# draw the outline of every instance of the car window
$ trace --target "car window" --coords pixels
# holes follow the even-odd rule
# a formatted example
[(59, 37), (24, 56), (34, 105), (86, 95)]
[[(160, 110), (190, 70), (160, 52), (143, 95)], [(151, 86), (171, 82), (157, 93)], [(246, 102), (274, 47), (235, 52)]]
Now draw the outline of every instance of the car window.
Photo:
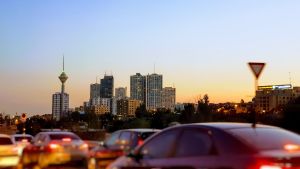
[(40, 145), (47, 144), (45, 142), (47, 137), (46, 136), (45, 134), (41, 134), (38, 140), (38, 144)]
[(34, 140), (34, 144), (40, 144), (41, 142), (41, 138), (42, 134), (38, 134), (34, 137), (33, 142)]
[(139, 152), (145, 159), (150, 158), (150, 159), (155, 158), (166, 158), (170, 157), (173, 152), (174, 152), (174, 148), (177, 136), (181, 130), (177, 130), (173, 129), (175, 130), (170, 130), (160, 134), (152, 138), (152, 139), (145, 143), (145, 145), (140, 148)]
[(112, 133), (110, 137), (105, 141), (105, 145), (110, 146), (115, 145), (119, 137), (120, 133), (119, 131), (117, 132)]
[(29, 142), (31, 141), (32, 137), (24, 136), (16, 136), (15, 139), (15, 141), (18, 141), (16, 142), (26, 140)]
[(293, 133), (289, 131), (278, 128), (241, 128), (237, 129), (231, 129), (227, 131), (242, 141), (247, 143), (251, 146), (258, 150), (277, 150), (284, 149), (285, 145), (290, 144), (300, 145), (300, 136), (297, 134)]
[(61, 140), (65, 138), (68, 138), (74, 140), (80, 140), (80, 138), (74, 134), (50, 134), (49, 136), (51, 140)]
[(9, 145), (13, 144), (12, 140), (10, 138), (2, 137), (0, 139), (0, 145)]
[(131, 140), (131, 132), (127, 131), (125, 131), (121, 133), (118, 141), (118, 144), (123, 144), (121, 145), (128, 144), (129, 144)]
[(177, 157), (181, 157), (200, 156), (207, 155), (211, 154), (212, 148), (212, 144), (213, 146), (212, 140), (208, 134), (206, 132), (194, 129), (189, 130), (185, 129), (187, 130), (184, 130), (179, 139), (178, 145), (175, 156)]

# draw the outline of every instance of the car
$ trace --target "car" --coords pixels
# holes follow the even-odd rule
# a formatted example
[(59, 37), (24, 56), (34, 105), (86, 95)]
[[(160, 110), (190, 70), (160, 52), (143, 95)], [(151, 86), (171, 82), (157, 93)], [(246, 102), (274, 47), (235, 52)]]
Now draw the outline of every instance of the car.
[(255, 125), (246, 123), (198, 123), (196, 124), (183, 124), (165, 129), (147, 139), (144, 144), (138, 147), (131, 153), (126, 156), (122, 156), (108, 166), (107, 169), (113, 169), (140, 168), (138, 169), (159, 168), (161, 169), (166, 168), (200, 168), (245, 169), (296, 169), (300, 168), (300, 136), (292, 132), (277, 127), (258, 124)]
[(75, 134), (71, 132), (61, 131), (56, 131), (58, 132), (52, 131), (54, 132), (41, 132), (36, 135), (32, 140), (32, 144), (25, 147), (22, 154), (18, 167), (19, 169), (26, 168), (45, 168), (54, 166), (62, 166), (69, 167), (76, 166), (87, 167), (87, 161), (88, 145), (79, 137)]
[(28, 134), (15, 134), (11, 135), (11, 137), (13, 141), (18, 147), (18, 154), (21, 155), (24, 148), (28, 145), (30, 145), (31, 142), (33, 138), (33, 136)]
[(17, 166), (19, 160), (18, 149), (18, 148), (14, 143), (10, 136), (5, 134), (0, 134), (0, 168), (9, 167), (13, 167)]
[(109, 138), (105, 140), (102, 144), (102, 146), (99, 146), (91, 150), (89, 154), (89, 168), (92, 169), (100, 169), (104, 168), (113, 161), (124, 154), (129, 152), (134, 148), (139, 145), (141, 145), (146, 138), (155, 133), (161, 131), (158, 129), (122, 129), (124, 130), (119, 130), (111, 134)]
[(87, 140), (83, 140), (88, 146), (88, 150), (91, 150), (95, 148), (96, 147), (100, 146), (101, 145), (101, 141)]

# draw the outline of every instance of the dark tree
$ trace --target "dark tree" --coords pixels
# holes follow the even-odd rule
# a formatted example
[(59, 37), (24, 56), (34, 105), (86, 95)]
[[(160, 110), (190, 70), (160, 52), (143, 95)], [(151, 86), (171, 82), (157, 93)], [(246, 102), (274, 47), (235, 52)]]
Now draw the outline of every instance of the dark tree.
[(184, 109), (181, 114), (180, 118), (180, 122), (183, 123), (189, 123), (194, 122), (194, 121), (193, 117), (194, 119), (195, 108), (193, 103), (188, 103), (184, 104)]
[(290, 130), (300, 133), (300, 101), (300, 97), (298, 97), (290, 102), (284, 107), (283, 112), (282, 123), (282, 127), (283, 127)]
[(136, 110), (135, 114), (137, 118), (141, 118), (148, 117), (148, 113), (146, 107), (146, 105), (145, 104), (141, 104)]
[(167, 110), (165, 109), (158, 109), (157, 112), (154, 113), (151, 120), (151, 127), (153, 128), (157, 128), (161, 129), (167, 127), (168, 127), (168, 125), (172, 122), (177, 121), (176, 114), (172, 113), (171, 112), (168, 108)]
[(196, 115), (195, 120), (196, 118), (197, 122), (207, 122), (211, 121), (211, 111), (212, 109), (209, 104), (209, 98), (207, 94), (205, 94), (203, 98), (203, 99), (198, 100), (197, 112)]
[(80, 120), (80, 113), (77, 111), (71, 113), (71, 117), (73, 122), (79, 122)]

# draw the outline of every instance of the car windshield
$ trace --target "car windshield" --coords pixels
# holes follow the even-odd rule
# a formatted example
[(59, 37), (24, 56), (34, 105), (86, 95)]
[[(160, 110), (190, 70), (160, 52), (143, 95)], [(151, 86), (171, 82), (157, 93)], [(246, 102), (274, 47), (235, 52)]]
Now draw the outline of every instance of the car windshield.
[(61, 140), (67, 138), (73, 140), (79, 140), (81, 139), (77, 136), (72, 134), (51, 134), (49, 135), (51, 140)]
[(15, 137), (15, 141), (19, 142), (20, 141), (27, 140), (29, 142), (33, 139), (31, 137), (23, 136), (17, 136), (19, 137)]
[(10, 138), (6, 138), (2, 137), (4, 138), (0, 138), (0, 145), (9, 145), (13, 144)]
[(281, 129), (277, 128), (240, 128), (238, 129), (232, 129), (228, 130), (231, 134), (235, 136), (244, 142), (248, 143), (251, 146), (258, 150), (277, 150), (284, 149), (285, 145), (290, 145), (288, 144), (296, 145), (300, 145), (300, 135)]

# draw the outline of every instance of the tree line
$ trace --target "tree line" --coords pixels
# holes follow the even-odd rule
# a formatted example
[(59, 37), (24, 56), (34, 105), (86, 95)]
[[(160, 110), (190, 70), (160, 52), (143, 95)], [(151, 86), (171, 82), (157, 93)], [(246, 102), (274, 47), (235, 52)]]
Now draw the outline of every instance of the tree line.
[(250, 109), (248, 113), (237, 113), (234, 111), (227, 113), (218, 113), (215, 104), (210, 104), (208, 95), (206, 94), (201, 98), (197, 99), (197, 104), (189, 103), (184, 104), (183, 110), (177, 109), (172, 112), (168, 109), (157, 109), (156, 111), (152, 112), (147, 111), (146, 107), (143, 103), (140, 107), (138, 107), (135, 113), (136, 116), (132, 118), (121, 119), (111, 114), (97, 115), (95, 113), (87, 112), (83, 114), (75, 111), (68, 114), (68, 116), (63, 118), (57, 122), (51, 121), (44, 119), (39, 116), (34, 116), (27, 120), (25, 124), (19, 124), (18, 127), (19, 131), (23, 131), (20, 129), (25, 126), (26, 132), (33, 135), (40, 131), (43, 128), (58, 128), (71, 130), (75, 130), (76, 126), (97, 129), (104, 129), (109, 132), (112, 132), (120, 129), (133, 128), (154, 128), (161, 129), (177, 124), (213, 122), (231, 122), (258, 123), (277, 126), (300, 133), (300, 97), (293, 100), (283, 107), (282, 111), (278, 113), (255, 113), (254, 109)]

